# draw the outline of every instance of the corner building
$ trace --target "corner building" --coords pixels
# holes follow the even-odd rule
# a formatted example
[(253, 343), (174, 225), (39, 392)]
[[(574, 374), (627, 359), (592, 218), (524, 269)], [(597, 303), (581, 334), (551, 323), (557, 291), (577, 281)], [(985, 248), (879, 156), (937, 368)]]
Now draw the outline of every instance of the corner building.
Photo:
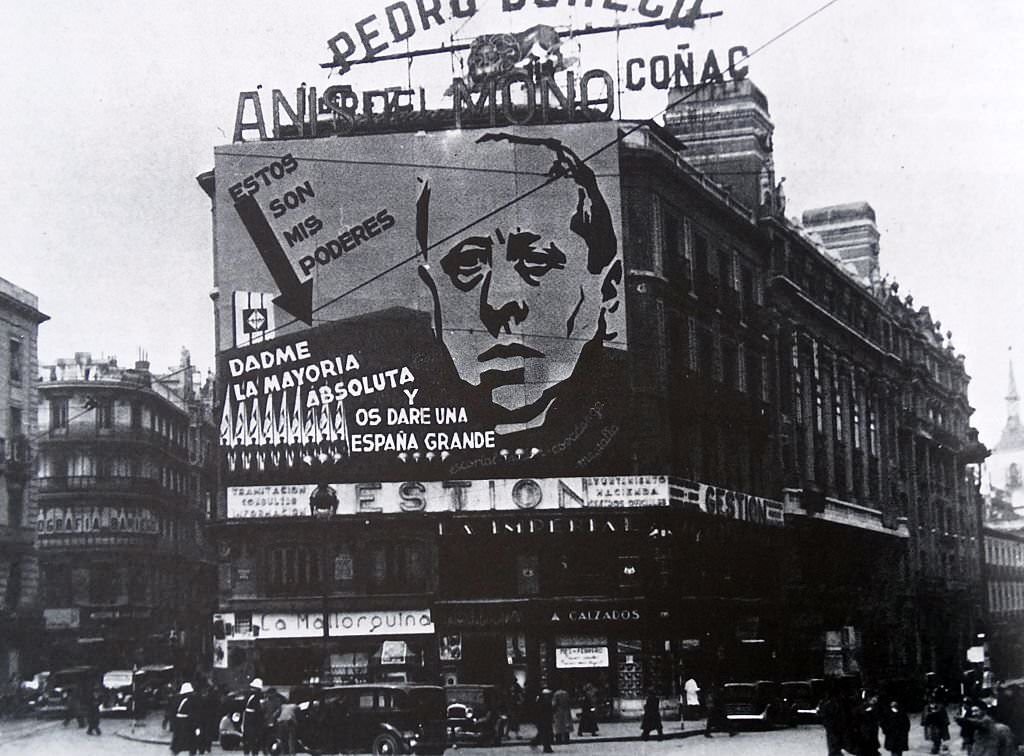
[(36, 529), (41, 572), (40, 591), (46, 632), (39, 644), (46, 652), (47, 669), (84, 663), (106, 669), (169, 663), (188, 671), (211, 656), (209, 617), (212, 610), (214, 564), (204, 527), (214, 488), (214, 437), (208, 390), (197, 383), (187, 350), (178, 368), (164, 376), (153, 373), (144, 358), (125, 368), (112, 358), (96, 360), (87, 352), (40, 367), (38, 419), (42, 431), (36, 481), (40, 491)]
[[(215, 170), (198, 178), (213, 201), (222, 479), (213, 534), (219, 550), (219, 610), (215, 617), (215, 665), (226, 680), (259, 673), (266, 681), (407, 679), (508, 684), (515, 677), (530, 695), (546, 684), (590, 693), (614, 715), (638, 714), (648, 687), (674, 698), (689, 675), (702, 683), (860, 672), (867, 679), (914, 676), (946, 662), (952, 670), (966, 626), (928, 625), (939, 634), (923, 638), (911, 619), (933, 576), (969, 586), (974, 511), (962, 464), (983, 452), (969, 430), (964, 367), (926, 315), (868, 277), (784, 215), (784, 197), (774, 176), (767, 100), (749, 81), (719, 86), (660, 126), (622, 122), (579, 122), (320, 139), (292, 136), (217, 148)], [(262, 194), (245, 192), (245, 179), (277, 160), (281, 177)], [(283, 260), (303, 273), (285, 293), (260, 260)], [(272, 200), (309, 183), (295, 218), (274, 216)], [(956, 537), (924, 533), (940, 516)], [(515, 197), (512, 222), (492, 210)], [(574, 200), (560, 216), (563, 181)], [(872, 231), (857, 225), (854, 246)]]
[[(38, 442), (34, 411), (37, 399), (36, 385), (33, 379), (36, 369), (38, 327), (50, 318), (38, 310), (38, 297), (0, 277), (0, 460), (0, 680), (16, 682), (24, 675), (33, 673), (38, 663), (36, 640), (43, 624), (38, 597), (38, 562), (35, 547), (34, 527), (36, 507), (36, 492), (31, 473)], [(3, 689), (4, 693), (15, 694), (16, 690)]]

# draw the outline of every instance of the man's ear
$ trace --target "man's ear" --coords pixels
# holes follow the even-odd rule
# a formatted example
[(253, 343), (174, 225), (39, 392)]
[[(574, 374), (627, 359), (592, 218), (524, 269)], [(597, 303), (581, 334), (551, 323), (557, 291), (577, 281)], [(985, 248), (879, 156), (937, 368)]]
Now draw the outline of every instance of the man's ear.
[(621, 259), (617, 259), (611, 266), (605, 276), (602, 286), (602, 299), (603, 303), (608, 304), (613, 302), (618, 299), (619, 287), (622, 281), (622, 263)]

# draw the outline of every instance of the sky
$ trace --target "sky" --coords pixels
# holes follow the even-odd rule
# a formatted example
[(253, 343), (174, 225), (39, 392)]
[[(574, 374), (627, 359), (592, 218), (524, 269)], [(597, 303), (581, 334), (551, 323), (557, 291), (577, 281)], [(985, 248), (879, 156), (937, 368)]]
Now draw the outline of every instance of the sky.
[[(210, 203), (194, 178), (213, 166), (213, 147), (231, 142), (239, 91), (348, 83), (358, 90), (409, 82), (428, 87), (428, 102), (439, 104), (453, 67), (449, 54), (355, 68), (342, 78), (318, 65), (330, 59), (327, 40), (369, 15), (381, 17), (390, 0), (216, 3), (112, 0), (39, 0), (7, 7), (0, 31), (0, 87), (6, 106), (0, 124), (0, 206), (0, 276), (36, 294), (50, 320), (40, 328), (39, 355), (43, 363), (81, 351), (117, 356), (126, 365), (145, 349), (156, 370), (176, 364), (183, 345), (203, 369), (213, 367), (212, 230)], [(705, 0), (703, 10), (723, 13), (688, 30), (641, 30), (585, 38), (579, 53), (581, 68), (621, 69), (629, 58), (674, 53), (684, 43), (699, 55), (744, 44), (751, 51), (750, 78), (766, 94), (775, 126), (775, 172), (786, 179), (787, 214), (798, 217), (807, 208), (863, 200), (874, 206), (881, 235), (881, 269), (920, 305), (927, 305), (966, 359), (975, 424), (990, 447), (1003, 427), (1010, 347), (1024, 381), (1024, 309), (1021, 305), (1024, 220), (1016, 190), (1024, 171), (1024, 89), (1018, 84), (1019, 41), (1024, 38), (1024, 2), (993, 0), (982, 5), (946, 0), (831, 0), (812, 0)], [(502, 0), (478, 0), (475, 16), (416, 31), (407, 44), (417, 50), (499, 31), (520, 31), (537, 23), (560, 27), (638, 22), (637, 0), (621, 0), (631, 9), (618, 14), (586, 0), (560, 0), (550, 7), (502, 13)], [(666, 92), (650, 89), (621, 98), (621, 117), (650, 118), (666, 106)]]

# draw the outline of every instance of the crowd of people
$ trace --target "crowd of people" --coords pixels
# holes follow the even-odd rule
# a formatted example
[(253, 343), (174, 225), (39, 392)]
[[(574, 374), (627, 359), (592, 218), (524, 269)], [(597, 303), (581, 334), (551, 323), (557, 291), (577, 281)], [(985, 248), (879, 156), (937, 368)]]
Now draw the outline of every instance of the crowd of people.
[[(951, 724), (958, 724), (961, 752), (973, 756), (1013, 756), (1018, 753), (1017, 742), (1024, 743), (1024, 697), (1011, 689), (997, 690), (994, 705), (973, 696), (964, 697), (951, 721), (949, 711), (954, 703), (944, 686), (938, 685), (927, 689), (925, 706), (920, 718), (922, 733), (933, 754), (950, 752)], [(842, 756), (847, 753), (859, 756), (880, 756), (883, 750), (891, 756), (900, 756), (909, 751), (910, 717), (899, 700), (870, 689), (841, 690), (834, 686), (830, 688), (817, 708), (825, 733), (828, 756)]]

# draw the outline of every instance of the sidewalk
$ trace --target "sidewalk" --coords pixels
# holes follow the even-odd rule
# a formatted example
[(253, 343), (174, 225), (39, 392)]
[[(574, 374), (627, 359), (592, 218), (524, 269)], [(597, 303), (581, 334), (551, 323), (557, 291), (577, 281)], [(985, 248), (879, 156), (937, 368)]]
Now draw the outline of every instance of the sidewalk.
[(55, 728), (61, 725), (61, 719), (42, 719), (34, 717), (26, 717), (0, 720), (0, 743), (7, 744), (33, 735), (43, 730)]
[[(104, 720), (104, 725), (110, 727), (118, 737), (129, 740), (155, 744), (169, 745), (171, 740), (171, 732), (161, 729), (162, 714), (153, 713), (143, 720), (133, 721), (129, 719), (118, 720), (110, 719)], [(585, 735), (577, 736), (574, 729), (570, 742), (587, 743), (640, 741), (640, 720), (630, 721), (600, 722), (598, 736)], [(678, 739), (703, 734), (704, 719), (685, 722), (685, 729), (681, 729), (681, 723), (677, 721), (665, 721), (663, 740)], [(520, 728), (519, 736), (511, 735), (503, 743), (508, 746), (528, 745), (535, 732), (533, 726), (525, 725)], [(657, 739), (657, 734), (652, 732), (651, 739)]]

